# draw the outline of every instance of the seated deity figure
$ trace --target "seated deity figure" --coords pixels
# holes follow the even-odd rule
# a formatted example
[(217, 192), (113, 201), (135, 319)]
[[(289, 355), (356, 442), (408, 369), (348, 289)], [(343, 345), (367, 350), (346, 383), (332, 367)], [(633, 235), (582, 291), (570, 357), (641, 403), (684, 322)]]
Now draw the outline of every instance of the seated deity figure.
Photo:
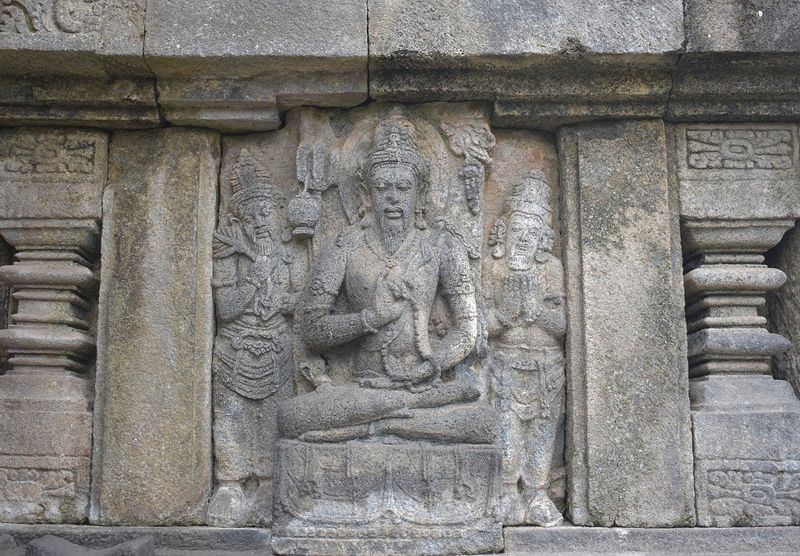
[(563, 425), (565, 372), (563, 346), (566, 326), (562, 264), (552, 253), (554, 234), (551, 227), (550, 190), (542, 172), (534, 171), (515, 187), (508, 199), (503, 213), (494, 226), (489, 240), (496, 261), (488, 274), (494, 280), (485, 291), (491, 359), (489, 375), (489, 397), (501, 416), (503, 459), (503, 482), (501, 504), (505, 524), (528, 524), (546, 526), (561, 524), (562, 516), (548, 496), (549, 482), (559, 444), (557, 434)]
[(277, 204), (276, 193), (259, 164), (245, 151), (236, 163), (232, 177), (233, 194), (229, 202), (229, 214), (222, 221), (214, 237), (213, 283), (218, 322), (213, 361), (214, 442), (216, 487), (207, 511), (208, 524), (218, 526), (266, 525), (269, 518), (272, 498), (272, 449), (277, 438), (276, 417), (278, 401), (293, 395), (291, 339), (290, 259), (281, 240), (281, 224), (275, 209)]
[[(300, 331), (307, 348), (320, 353), (341, 346), (352, 346), (354, 356), (350, 382), (336, 385), (325, 371), (309, 377), (316, 390), (280, 403), (279, 424), (282, 437), (311, 442), (336, 442), (354, 439), (408, 439), (450, 443), (491, 444), (497, 439), (498, 416), (487, 404), (478, 402), (479, 388), (465, 379), (446, 380), (445, 374), (473, 350), (478, 332), (475, 290), (465, 246), (449, 232), (428, 228), (424, 216), (429, 167), (416, 148), (416, 126), (402, 116), (390, 116), (377, 126), (372, 144), (359, 166), (359, 175), (365, 194), (365, 213), (361, 220), (343, 231), (331, 244), (322, 250), (299, 306)], [(436, 294), (446, 299), (453, 325), (433, 350), (427, 329)]]

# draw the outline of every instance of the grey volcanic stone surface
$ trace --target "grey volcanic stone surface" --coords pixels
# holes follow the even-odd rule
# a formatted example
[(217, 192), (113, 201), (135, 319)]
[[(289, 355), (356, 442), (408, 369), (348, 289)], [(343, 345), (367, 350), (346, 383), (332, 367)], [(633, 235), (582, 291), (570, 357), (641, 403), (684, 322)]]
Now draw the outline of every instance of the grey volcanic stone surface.
[(220, 149), (217, 133), (180, 128), (156, 131), (115, 133), (110, 150), (110, 178), (104, 201), (102, 284), (100, 295), (99, 342), (94, 462), (94, 520), (109, 524), (202, 524), (211, 478), (211, 396), (210, 370), (214, 325), (211, 285), (211, 243), (215, 220)]
[[(142, 527), (120, 526), (112, 527), (57, 525), (20, 525), (0, 524), (0, 554), (7, 555), (1, 550), (9, 550), (8, 556), (24, 555), (26, 544), (46, 536), (51, 536), (83, 547), (87, 550), (105, 550), (120, 544), (133, 542), (135, 546), (149, 546), (157, 556), (267, 556), (273, 554), (269, 547), (271, 535), (269, 530), (253, 528), (243, 529), (232, 528), (224, 529), (208, 527)], [(128, 556), (131, 554), (115, 552), (114, 556)], [(10, 551), (15, 544), (17, 553)], [(145, 541), (149, 536), (151, 543)]]
[[(362, 0), (333, 0), (322, 3), (311, 0), (299, 0), (289, 4), (275, 0), (252, 2), (245, 0), (235, 0), (221, 3), (209, 0), (188, 3), (177, 0), (160, 0), (148, 4), (147, 21), (146, 54), (153, 62), (162, 57), (174, 57), (178, 63), (205, 58), (219, 70), (223, 70), (227, 61), (235, 60), (249, 62), (253, 75), (271, 69), (263, 61), (284, 62), (283, 69), (291, 69), (291, 64), (301, 58), (307, 66), (332, 72), (331, 62), (341, 62), (343, 67), (363, 67), (367, 55), (366, 30), (366, 3)], [(184, 72), (191, 70), (184, 64)]]
[(291, 2), (238, 0), (234, 2), (162, 0), (148, 4), (144, 55), (158, 79), (159, 99), (167, 120), (174, 123), (237, 130), (275, 129), (281, 125), (279, 110), (304, 105), (333, 106), (353, 106), (365, 101), (367, 93), (367, 9), (365, 0), (336, 0), (325, 2), (305, 0)]
[(371, 0), (369, 5), (370, 25), (370, 94), (373, 98), (409, 102), (444, 100), (493, 99), (496, 103), (492, 120), (499, 126), (555, 129), (561, 124), (590, 119), (659, 116), (663, 113), (671, 84), (670, 69), (683, 45), (683, 13), (681, 1), (584, 2), (573, 0), (503, 0), (496, 2), (465, 1), (454, 4), (445, 0), (423, 3), (392, 0)]
[(65, 125), (91, 125), (99, 127), (140, 127), (157, 125), (159, 121), (153, 79), (142, 55), (144, 45), (146, 0), (38, 0), (34, 1), (4, 2), (0, 12), (0, 110), (0, 119), (5, 125), (37, 123)]
[(800, 228), (795, 228), (786, 233), (782, 241), (768, 256), (768, 264), (782, 270), (788, 278), (782, 288), (771, 294), (767, 298), (769, 317), (773, 331), (787, 338), (792, 346), (783, 354), (775, 358), (775, 369), (776, 375), (783, 378), (792, 384), (796, 393), (800, 396)]
[(41, 2), (5, 2), (0, 25), (0, 54), (4, 62), (0, 74), (51, 77), (65, 74), (103, 76), (124, 74), (144, 76), (148, 72), (142, 56), (144, 34), (145, 0), (50, 0)]
[(5, 219), (45, 218), (62, 219), (70, 218), (100, 220), (102, 213), (102, 193), (107, 173), (108, 132), (93, 130), (79, 130), (67, 128), (30, 127), (26, 128), (9, 128), (0, 130), (0, 215)]
[(800, 214), (800, 161), (798, 157), (798, 126), (792, 123), (697, 123), (693, 124), (677, 124), (672, 128), (675, 177), (679, 187), (681, 217), (693, 219), (787, 219)]
[(556, 528), (515, 527), (505, 529), (505, 554), (520, 556), (539, 554), (586, 554), (609, 553), (615, 554), (632, 553), (663, 554), (726, 554), (730, 553), (769, 554), (795, 554), (800, 543), (800, 527), (670, 528), (635, 529), (631, 528), (593, 528), (564, 526)]
[(565, 218), (564, 230), (569, 326), (566, 345), (568, 397), (567, 447), (569, 511), (574, 522), (581, 524), (657, 527), (694, 524), (686, 349), (679, 251), (672, 193), (667, 184), (665, 129), (660, 121), (648, 120), (578, 126), (563, 128), (559, 138)]
[(606, 0), (588, 3), (577, 0), (500, 0), (490, 3), (468, 0), (455, 4), (446, 0), (435, 0), (423, 3), (399, 0), (369, 0), (370, 52), (377, 60), (405, 55), (435, 61), (448, 57), (473, 59), (501, 55), (537, 57), (572, 54), (596, 55), (609, 54), (639, 54), (658, 55), (680, 51), (683, 39), (683, 6), (680, 0), (654, 2), (637, 0), (623, 3)]
[(800, 4), (795, 0), (685, 0), (687, 52), (785, 52), (800, 53), (800, 27), (796, 24), (800, 16)]

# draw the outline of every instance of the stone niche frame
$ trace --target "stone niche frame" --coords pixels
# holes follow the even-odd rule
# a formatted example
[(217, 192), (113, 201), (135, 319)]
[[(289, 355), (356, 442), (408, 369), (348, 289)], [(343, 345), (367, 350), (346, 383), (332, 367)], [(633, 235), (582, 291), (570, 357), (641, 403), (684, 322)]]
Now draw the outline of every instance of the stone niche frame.
[[(267, 522), (239, 528), (208, 527), (206, 505), (214, 490), (211, 363), (217, 326), (212, 299), (215, 217), (222, 217), (228, 196), (226, 152), (258, 131), (266, 143), (298, 132), (275, 174), (302, 197), (294, 206), (295, 235), (313, 232), (315, 201), (331, 196), (323, 152), (308, 140), (297, 172), (300, 132), (291, 128), (299, 110), (340, 115), (336, 126), (308, 119), (305, 134), (347, 135), (347, 114), (366, 114), (378, 103), (476, 105), (485, 130), (466, 142), (455, 129), (446, 156), (464, 188), (456, 219), (462, 232), (486, 233), (493, 198), (474, 194), (482, 179), (488, 193), (504, 160), (497, 149), (515, 136), (551, 134), (559, 164), (546, 171), (560, 228), (567, 300), (566, 383), (567, 518), (580, 527), (494, 527), (482, 540), (488, 550), (502, 545), (508, 554), (595, 551), (793, 552), (800, 546), (800, 455), (798, 386), (800, 379), (798, 220), (800, 213), (800, 37), (798, 0), (637, 0), (588, 4), (582, 0), (431, 0), (424, 5), (410, 0), (315, 0), (242, 2), (155, 0), (0, 0), (0, 281), (9, 292), (0, 343), (10, 356), (0, 380), (0, 522), (0, 552), (14, 554), (128, 553), (146, 556), (181, 550), (270, 553), (273, 540)], [(433, 546), (428, 552), (464, 552), (458, 539)], [(376, 553), (388, 547), (377, 537), (365, 552)], [(416, 547), (415, 540), (400, 539), (393, 547)], [(317, 549), (341, 548), (336, 540)]]

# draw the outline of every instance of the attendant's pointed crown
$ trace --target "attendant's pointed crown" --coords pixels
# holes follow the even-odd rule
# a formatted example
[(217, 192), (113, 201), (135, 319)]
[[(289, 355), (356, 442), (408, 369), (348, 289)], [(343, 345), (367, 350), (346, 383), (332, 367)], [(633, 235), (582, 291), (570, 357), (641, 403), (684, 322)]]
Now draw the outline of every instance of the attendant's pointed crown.
[(240, 154), (234, 166), (230, 180), (233, 193), (229, 205), (234, 213), (240, 214), (246, 203), (256, 199), (264, 199), (275, 201), (276, 193), (274, 186), (269, 183), (270, 178), (265, 168), (245, 149)]

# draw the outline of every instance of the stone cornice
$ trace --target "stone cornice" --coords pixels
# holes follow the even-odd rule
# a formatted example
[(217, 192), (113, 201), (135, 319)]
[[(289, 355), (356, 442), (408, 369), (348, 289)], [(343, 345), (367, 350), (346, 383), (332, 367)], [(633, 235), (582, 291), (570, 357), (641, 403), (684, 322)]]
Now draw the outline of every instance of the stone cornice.
[(164, 0), (103, 1), (81, 3), (81, 10), (67, 10), (70, 0), (49, 0), (43, 13), (35, 17), (15, 2), (0, 14), (0, 125), (47, 124), (114, 127), (203, 126), (232, 132), (280, 128), (284, 111), (300, 105), (351, 107), (370, 99), (393, 101), (485, 100), (494, 102), (494, 125), (554, 129), (563, 124), (609, 118), (656, 117), (674, 121), (789, 120), (800, 118), (800, 34), (791, 24), (800, 14), (795, 2), (779, 1), (760, 11), (743, 1), (699, 0), (624, 3), (599, 2), (590, 9), (577, 0), (557, 2), (498, 0), (489, 8), (479, 1), (464, 1), (456, 9), (443, 0), (426, 3), (342, 0), (321, 4), (304, 0), (289, 10), (279, 1), (224, 5), (210, 1), (187, 3)]

